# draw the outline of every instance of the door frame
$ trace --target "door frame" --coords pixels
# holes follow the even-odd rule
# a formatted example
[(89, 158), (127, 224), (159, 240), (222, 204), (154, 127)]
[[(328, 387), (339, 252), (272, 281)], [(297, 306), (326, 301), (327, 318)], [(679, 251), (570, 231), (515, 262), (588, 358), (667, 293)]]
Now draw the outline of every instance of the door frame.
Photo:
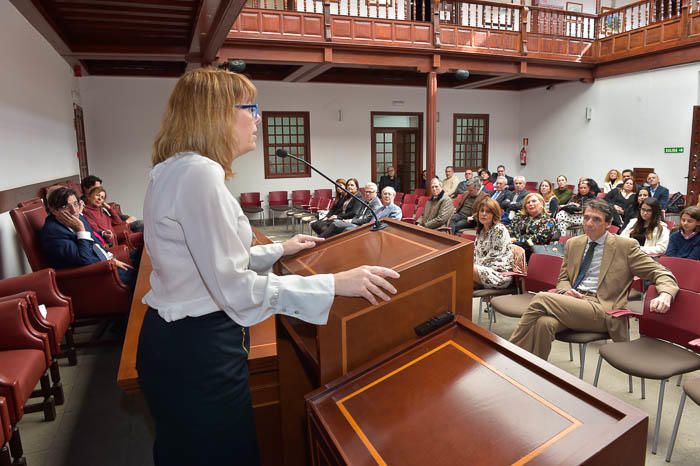
[[(423, 161), (423, 112), (401, 112), (379, 111), (370, 111), (370, 118), (371, 142), (371, 179), (379, 182), (379, 177), (376, 171), (376, 131), (399, 130), (414, 130), (417, 132), (416, 147), (416, 172), (414, 175), (414, 182), (415, 186), (419, 187), (422, 181)], [(418, 128), (391, 127), (373, 127), (373, 119), (375, 115), (380, 116), (385, 115), (418, 116)]]

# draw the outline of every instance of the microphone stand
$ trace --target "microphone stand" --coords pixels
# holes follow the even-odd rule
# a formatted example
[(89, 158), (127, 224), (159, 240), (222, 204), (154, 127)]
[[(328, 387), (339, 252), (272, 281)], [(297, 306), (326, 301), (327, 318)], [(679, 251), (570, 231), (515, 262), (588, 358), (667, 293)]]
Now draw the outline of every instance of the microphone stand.
[(318, 170), (305, 160), (296, 156), (289, 154), (285, 149), (279, 149), (274, 153), (279, 157), (284, 158), (289, 157), (304, 164), (327, 180), (335, 186), (360, 202), (366, 207), (373, 216), (375, 221), (374, 225), (369, 229), (372, 231), (378, 231), (386, 228), (387, 224), (384, 223), (379, 219), (374, 211), (368, 203), (359, 197), (352, 194), (347, 189), (330, 178)]

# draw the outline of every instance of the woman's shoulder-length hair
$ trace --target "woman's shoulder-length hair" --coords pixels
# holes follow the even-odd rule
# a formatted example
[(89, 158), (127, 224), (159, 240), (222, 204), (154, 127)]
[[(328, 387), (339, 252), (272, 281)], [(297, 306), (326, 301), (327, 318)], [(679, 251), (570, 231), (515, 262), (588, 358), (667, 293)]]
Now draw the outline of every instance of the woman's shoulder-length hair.
[(231, 178), (233, 174), (231, 164), (238, 150), (239, 144), (234, 129), (236, 117), (235, 105), (253, 102), (257, 95), (257, 90), (251, 81), (245, 76), (224, 70), (212, 68), (203, 68), (187, 72), (178, 81), (169, 99), (162, 121), (160, 129), (154, 141), (152, 153), (152, 162), (154, 166), (178, 153), (187, 152), (195, 152), (220, 164), (224, 170), (226, 178)]

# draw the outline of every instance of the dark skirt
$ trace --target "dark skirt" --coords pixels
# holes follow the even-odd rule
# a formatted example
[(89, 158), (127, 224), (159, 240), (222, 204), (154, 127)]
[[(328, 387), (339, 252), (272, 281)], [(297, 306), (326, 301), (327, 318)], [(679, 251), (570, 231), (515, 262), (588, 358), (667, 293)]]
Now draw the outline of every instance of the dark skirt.
[(137, 356), (137, 366), (140, 384), (156, 424), (156, 438), (154, 446), (154, 461), (157, 466), (186, 465), (259, 465), (258, 448), (248, 381), (247, 361), (249, 346), (248, 329), (237, 324), (221, 311), (194, 318), (189, 317), (169, 323), (162, 319), (155, 310), (149, 307), (142, 326)]

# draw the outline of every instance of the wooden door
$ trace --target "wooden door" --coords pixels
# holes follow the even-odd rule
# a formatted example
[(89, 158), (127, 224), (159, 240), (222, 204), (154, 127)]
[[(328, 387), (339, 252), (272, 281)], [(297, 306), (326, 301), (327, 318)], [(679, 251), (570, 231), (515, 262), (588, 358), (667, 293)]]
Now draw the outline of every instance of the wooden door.
[(698, 168), (698, 164), (700, 152), (700, 106), (694, 106), (693, 111), (693, 119), (691, 135), (689, 162), (687, 181), (687, 196), (686, 205), (695, 205), (698, 201), (698, 193), (700, 189), (700, 171)]
[(381, 176), (385, 175), (388, 167), (393, 166), (401, 181), (403, 192), (410, 192), (416, 188), (417, 178), (423, 169), (419, 155), (419, 147), (420, 135), (418, 129), (381, 128), (373, 130), (372, 179), (378, 181)]
[(78, 105), (74, 103), (74, 123), (77, 141), (77, 155), (79, 162), (80, 178), (82, 179), (88, 176), (89, 172), (88, 167), (86, 143), (83, 114), (82, 108)]

